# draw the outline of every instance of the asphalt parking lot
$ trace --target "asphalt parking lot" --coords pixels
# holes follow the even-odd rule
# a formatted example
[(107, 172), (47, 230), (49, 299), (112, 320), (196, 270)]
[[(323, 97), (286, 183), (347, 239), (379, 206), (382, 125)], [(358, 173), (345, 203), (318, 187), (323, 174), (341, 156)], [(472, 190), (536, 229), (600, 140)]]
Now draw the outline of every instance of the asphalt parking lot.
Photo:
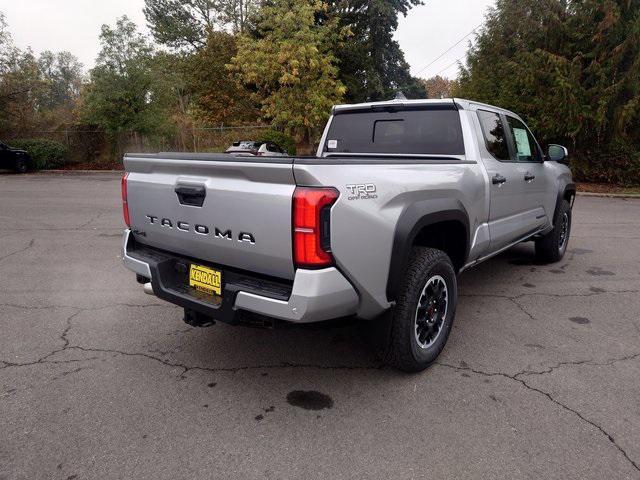
[(566, 259), (554, 266), (536, 265), (531, 244), (523, 244), (461, 276), (458, 314), (448, 345), (436, 366), (421, 374), (409, 375), (379, 366), (353, 326), (276, 330), (263, 330), (219, 325), (206, 329), (191, 328), (182, 322), (182, 310), (145, 294), (120, 261), (122, 223), (118, 174), (68, 174), (0, 175), (0, 479), (221, 478), (477, 478), (640, 479), (640, 200), (579, 197), (575, 205), (573, 230)]

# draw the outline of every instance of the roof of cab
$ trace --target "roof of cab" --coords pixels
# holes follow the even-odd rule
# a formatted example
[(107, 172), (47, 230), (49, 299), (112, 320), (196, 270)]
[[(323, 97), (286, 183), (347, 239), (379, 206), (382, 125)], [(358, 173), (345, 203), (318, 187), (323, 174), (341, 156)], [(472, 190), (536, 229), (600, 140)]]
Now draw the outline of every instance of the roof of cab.
[(384, 101), (336, 105), (333, 108), (332, 113), (336, 113), (341, 111), (362, 110), (378, 107), (394, 106), (407, 107), (432, 106), (450, 106), (459, 110), (470, 110), (479, 107), (487, 108), (493, 110), (518, 117), (515, 113), (499, 107), (461, 98), (445, 98), (441, 99), (417, 99), (413, 100), (403, 99), (396, 99)]
[(360, 110), (369, 109), (377, 107), (397, 106), (406, 107), (429, 105), (447, 105), (455, 107), (454, 99), (419, 99), (415, 100), (401, 99), (394, 99), (392, 100), (351, 104), (334, 105), (333, 112), (353, 110)]

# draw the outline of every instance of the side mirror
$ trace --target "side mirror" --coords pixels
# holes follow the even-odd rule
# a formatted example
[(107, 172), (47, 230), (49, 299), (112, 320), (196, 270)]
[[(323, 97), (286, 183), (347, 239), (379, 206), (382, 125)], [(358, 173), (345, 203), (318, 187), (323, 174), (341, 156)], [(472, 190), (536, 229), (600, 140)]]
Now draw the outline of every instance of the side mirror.
[(554, 144), (550, 144), (548, 147), (547, 159), (551, 161), (555, 161), (561, 163), (568, 163), (568, 151), (566, 147), (560, 145)]

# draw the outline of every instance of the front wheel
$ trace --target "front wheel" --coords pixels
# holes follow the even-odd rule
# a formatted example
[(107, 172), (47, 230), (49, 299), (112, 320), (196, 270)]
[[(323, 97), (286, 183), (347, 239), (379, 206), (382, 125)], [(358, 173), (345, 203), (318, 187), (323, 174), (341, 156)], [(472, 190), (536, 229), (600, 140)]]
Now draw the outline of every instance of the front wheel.
[(571, 231), (571, 207), (568, 201), (563, 199), (557, 214), (553, 230), (535, 241), (535, 250), (537, 258), (545, 263), (554, 263), (560, 261), (563, 257), (566, 251)]
[(385, 362), (406, 372), (417, 372), (423, 370), (433, 363), (444, 348), (453, 324), (457, 301), (457, 284), (455, 270), (449, 257), (442, 251), (430, 248), (417, 247), (413, 249), (411, 258), (394, 307), (391, 313), (391, 322), (389, 336), (384, 355)]

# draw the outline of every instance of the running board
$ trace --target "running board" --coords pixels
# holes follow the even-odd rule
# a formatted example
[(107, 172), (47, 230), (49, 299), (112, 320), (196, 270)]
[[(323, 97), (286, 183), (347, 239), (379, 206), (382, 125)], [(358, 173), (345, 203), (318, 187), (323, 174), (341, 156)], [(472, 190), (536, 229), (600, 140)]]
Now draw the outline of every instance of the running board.
[(544, 228), (540, 228), (533, 232), (528, 234), (498, 250), (467, 264), (459, 270), (459, 274), (466, 270), (483, 262), (497, 255), (514, 246), (527, 240), (544, 231)]

